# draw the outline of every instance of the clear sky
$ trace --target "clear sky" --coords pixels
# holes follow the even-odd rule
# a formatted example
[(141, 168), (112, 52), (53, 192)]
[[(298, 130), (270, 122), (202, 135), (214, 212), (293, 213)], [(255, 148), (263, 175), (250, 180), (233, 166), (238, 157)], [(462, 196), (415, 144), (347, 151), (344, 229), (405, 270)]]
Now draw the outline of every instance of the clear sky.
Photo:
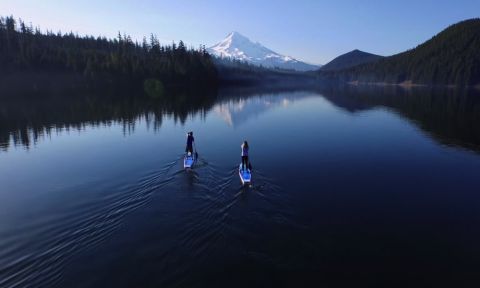
[(79, 1), (41, 0), (0, 0), (0, 14), (4, 16), (11, 15), (49, 30), (113, 37), (120, 31), (140, 40), (144, 36), (154, 32), (163, 42), (182, 41), (196, 47), (201, 44), (210, 46), (221, 40), (231, 31), (237, 31), (255, 41), (259, 42), (277, 52), (288, 55), (311, 63), (324, 64), (340, 54), (356, 49), (383, 55), (390, 55), (412, 48), (428, 39), (449, 25), (464, 19), (480, 17), (480, 0), (421, 0), (383, 1), (339, 0), (333, 1), (311, 0), (288, 1), (284, 0), (240, 0), (232, 1), (208, 0), (200, 1), (174, 0), (170, 1), (154, 0), (85, 0)]

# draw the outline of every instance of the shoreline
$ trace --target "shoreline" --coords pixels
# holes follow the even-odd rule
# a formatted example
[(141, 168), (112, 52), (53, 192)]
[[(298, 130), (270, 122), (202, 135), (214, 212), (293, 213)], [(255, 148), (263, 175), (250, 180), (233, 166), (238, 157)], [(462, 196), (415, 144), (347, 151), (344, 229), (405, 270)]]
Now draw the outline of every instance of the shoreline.
[(417, 88), (419, 87), (424, 88), (430, 87), (431, 88), (437, 88), (460, 89), (471, 89), (480, 90), (480, 84), (475, 85), (459, 86), (451, 84), (426, 84), (414, 83), (410, 80), (398, 83), (384, 82), (366, 82), (355, 80), (357, 81), (351, 81), (345, 82), (349, 85), (356, 86), (374, 86), (389, 87), (387, 86), (394, 87), (401, 87), (406, 89)]

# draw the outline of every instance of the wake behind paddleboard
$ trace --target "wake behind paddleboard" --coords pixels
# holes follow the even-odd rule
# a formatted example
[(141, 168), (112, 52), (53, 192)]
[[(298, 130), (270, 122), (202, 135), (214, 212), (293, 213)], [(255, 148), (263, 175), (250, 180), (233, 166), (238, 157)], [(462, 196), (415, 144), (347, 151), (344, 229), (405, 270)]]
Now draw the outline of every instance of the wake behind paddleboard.
[(242, 169), (242, 164), (240, 164), (239, 169), (239, 175), (243, 185), (251, 183), (251, 170), (249, 169)]
[(184, 157), (184, 166), (185, 170), (187, 168), (192, 168), (193, 164), (194, 164), (195, 160), (194, 154), (188, 155), (187, 153)]

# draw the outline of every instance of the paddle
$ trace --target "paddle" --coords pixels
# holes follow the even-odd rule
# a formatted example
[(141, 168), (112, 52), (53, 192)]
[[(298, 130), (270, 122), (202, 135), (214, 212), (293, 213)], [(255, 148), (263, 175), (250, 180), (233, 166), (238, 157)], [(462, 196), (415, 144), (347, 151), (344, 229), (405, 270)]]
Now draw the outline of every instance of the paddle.
[(195, 153), (195, 161), (199, 160), (198, 159), (198, 152), (197, 151), (195, 142), (193, 142)]

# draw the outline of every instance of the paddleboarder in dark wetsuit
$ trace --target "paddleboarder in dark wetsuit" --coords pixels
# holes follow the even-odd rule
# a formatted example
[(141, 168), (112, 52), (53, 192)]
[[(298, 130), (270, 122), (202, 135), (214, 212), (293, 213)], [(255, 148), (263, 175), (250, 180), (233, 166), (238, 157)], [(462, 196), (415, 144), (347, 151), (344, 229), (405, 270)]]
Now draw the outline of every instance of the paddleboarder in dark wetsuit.
[(241, 146), (241, 151), (242, 165), (242, 169), (244, 170), (247, 168), (251, 170), (251, 165), (250, 165), (248, 156), (249, 154), (249, 146), (247, 141), (244, 141)]
[(193, 153), (193, 145), (194, 141), (193, 132), (189, 132), (188, 131), (187, 136), (186, 153), (192, 155)]

